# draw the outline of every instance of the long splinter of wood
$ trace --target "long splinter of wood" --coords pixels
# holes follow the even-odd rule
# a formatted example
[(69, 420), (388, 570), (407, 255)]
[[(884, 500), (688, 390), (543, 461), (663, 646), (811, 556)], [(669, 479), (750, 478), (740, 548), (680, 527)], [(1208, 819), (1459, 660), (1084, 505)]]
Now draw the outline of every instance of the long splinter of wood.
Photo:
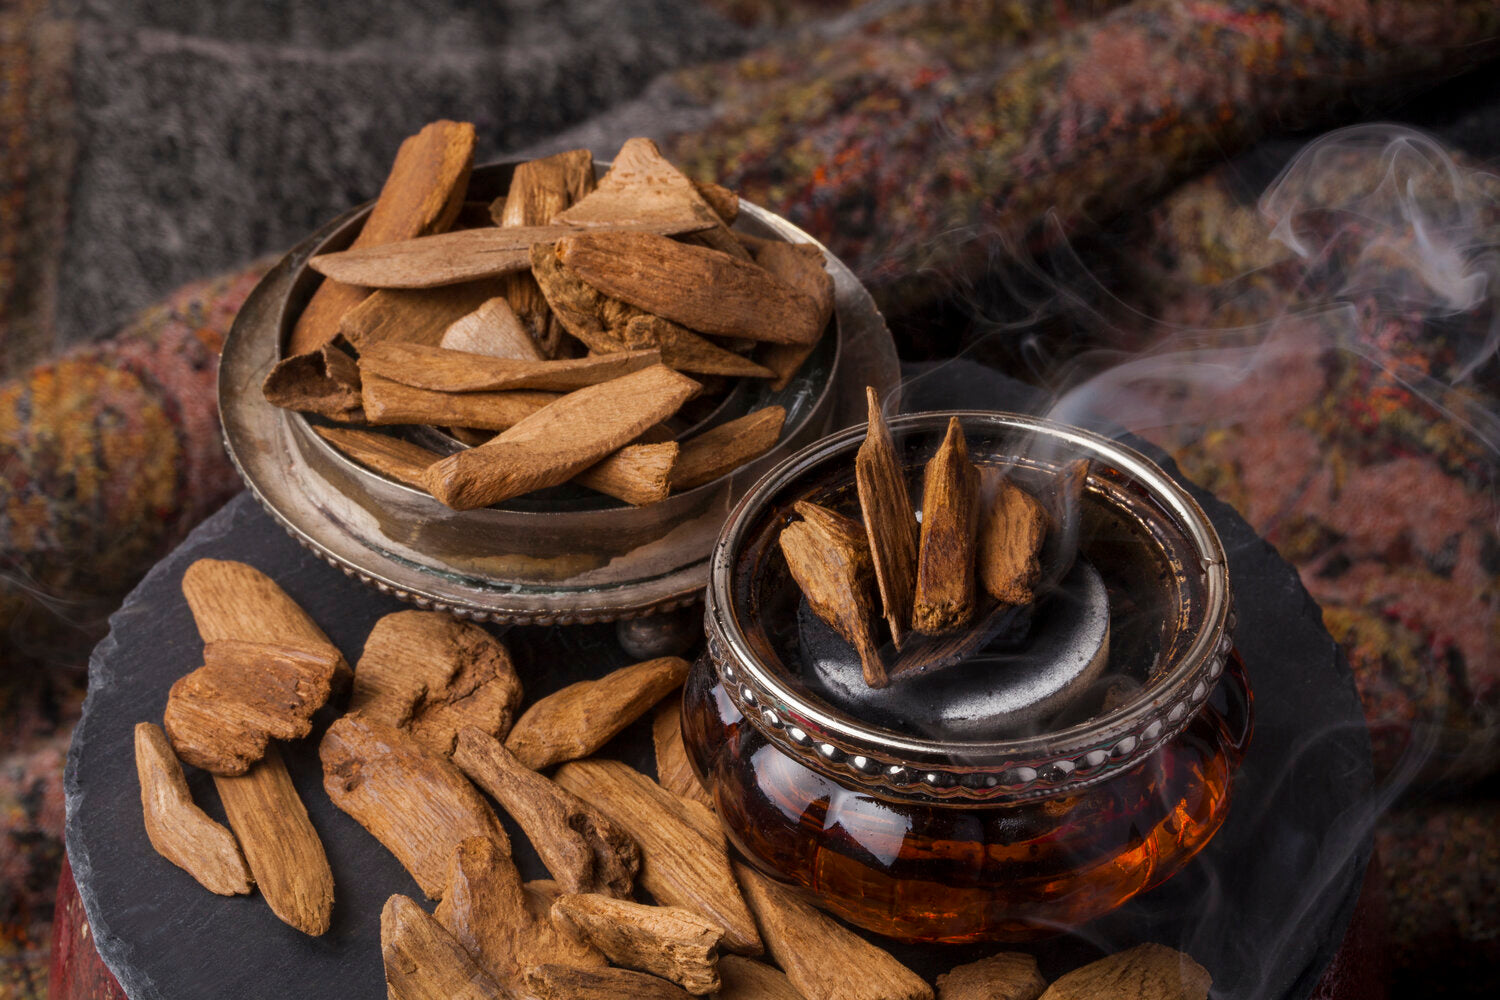
[(675, 983), (694, 995), (715, 993), (721, 985), (716, 963), (723, 930), (696, 912), (678, 907), (646, 906), (632, 901), (591, 894), (562, 895), (552, 907), (553, 921), (574, 927), (616, 965), (655, 975)]
[(628, 899), (641, 864), (640, 850), (632, 838), (581, 799), (522, 764), (494, 737), (471, 728), (460, 734), (453, 760), (475, 783), (497, 801), (519, 825), (560, 887), (571, 893), (595, 893)]
[(353, 460), (400, 483), (426, 492), (422, 477), (427, 467), (439, 460), (441, 455), (410, 442), (382, 433), (355, 429), (314, 426), (313, 430), (331, 445)]
[(758, 457), (774, 446), (779, 439), (786, 415), (785, 408), (778, 406), (768, 406), (720, 425), (684, 442), (676, 464), (671, 473), (671, 483), (674, 490), (683, 491), (708, 483)]
[(362, 393), (367, 421), (376, 426), (415, 424), (470, 427), (491, 430), (503, 430), (512, 427), (561, 398), (560, 394), (541, 390), (521, 389), (492, 392), (442, 392), (410, 386), (369, 372), (362, 379)]
[(875, 389), (867, 387), (868, 421), (867, 437), (855, 457), (856, 485), (872, 558), (877, 586), (895, 647), (900, 650), (909, 628), (916, 575), (918, 527), (903, 471)]
[(233, 896), (251, 891), (251, 874), (233, 834), (211, 818), (194, 803), (180, 764), (161, 729), (150, 723), (138, 723), (134, 731), (135, 757), (146, 831), (153, 847), (162, 857), (186, 871), (203, 886), (216, 894)]
[(862, 528), (851, 519), (811, 503), (799, 502), (795, 509), (806, 519), (783, 528), (778, 541), (790, 572), (815, 614), (834, 628), (853, 647), (860, 658), (865, 683), (872, 688), (883, 688), (890, 682), (873, 634), (874, 613), (870, 593), (873, 577), (869, 547)]
[(359, 369), (411, 386), (440, 392), (461, 393), (515, 389), (536, 389), (566, 392), (612, 379), (661, 363), (660, 352), (655, 350), (631, 351), (573, 359), (522, 361), (495, 358), (424, 345), (385, 341), (373, 345), (361, 354)]
[(970, 461), (962, 428), (956, 417), (951, 419), (943, 442), (926, 467), (916, 586), (913, 604), (912, 624), (915, 631), (931, 634), (951, 632), (966, 626), (975, 616), (975, 550), (978, 521), (979, 472)]

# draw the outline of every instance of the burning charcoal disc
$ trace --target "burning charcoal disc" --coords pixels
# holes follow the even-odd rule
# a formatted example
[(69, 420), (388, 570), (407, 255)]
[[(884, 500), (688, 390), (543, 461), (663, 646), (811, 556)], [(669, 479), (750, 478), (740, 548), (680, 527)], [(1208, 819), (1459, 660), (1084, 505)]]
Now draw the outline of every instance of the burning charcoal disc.
[(995, 638), (963, 662), (896, 680), (884, 690), (866, 686), (853, 648), (802, 601), (798, 613), (800, 647), (807, 684), (830, 704), (868, 723), (934, 738), (969, 740), (997, 739), (1024, 733), (1063, 709), (1073, 697), (1086, 690), (1108, 660), (1110, 623), (1107, 592), (1100, 574), (1080, 557), (1055, 589), (1040, 599), (1033, 609), (1015, 609), (1013, 619), (999, 621)]

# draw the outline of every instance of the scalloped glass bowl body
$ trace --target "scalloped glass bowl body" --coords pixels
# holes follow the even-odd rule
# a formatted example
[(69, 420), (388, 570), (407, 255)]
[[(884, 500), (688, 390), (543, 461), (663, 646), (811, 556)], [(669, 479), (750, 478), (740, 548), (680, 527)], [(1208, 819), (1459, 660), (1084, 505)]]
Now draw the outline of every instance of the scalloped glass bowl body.
[[(1232, 612), (1222, 546), (1202, 510), (1160, 468), (1128, 447), (1074, 428), (1016, 415), (967, 411), (960, 416), (975, 464), (1003, 468), (1020, 478), (1046, 476), (1079, 456), (1094, 461), (1076, 520), (1079, 550), (1100, 571), (1110, 592), (1112, 640), (1108, 672), (1138, 681), (1134, 692), (1085, 718), (1050, 722), (1046, 731), (994, 741), (947, 741), (867, 723), (823, 701), (799, 677), (794, 631), (797, 594), (775, 542), (797, 499), (808, 499), (857, 514), (851, 468), (864, 428), (852, 428), (811, 445), (778, 466), (743, 499), (722, 531), (712, 560), (707, 609), (708, 648), (688, 679), (682, 723), (690, 757), (737, 847), (764, 872), (807, 891), (818, 904), (855, 924), (901, 940), (941, 942), (1028, 939), (1093, 920), (1177, 872), (1207, 843), (1225, 819), (1234, 777), (1250, 734), (1250, 691), (1230, 640)], [(951, 413), (927, 413), (890, 421), (915, 500), (920, 500), (921, 468), (937, 447)]]

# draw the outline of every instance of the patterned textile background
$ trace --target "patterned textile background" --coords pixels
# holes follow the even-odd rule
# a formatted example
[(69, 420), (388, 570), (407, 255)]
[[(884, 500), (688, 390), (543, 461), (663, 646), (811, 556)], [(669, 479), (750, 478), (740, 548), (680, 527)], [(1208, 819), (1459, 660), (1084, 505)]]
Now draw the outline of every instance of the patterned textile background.
[[(441, 114), (477, 122), (483, 157), (588, 144), (605, 156), (626, 135), (653, 134), (691, 173), (732, 185), (829, 242), (877, 293), (907, 358), (970, 353), (1058, 392), (1058, 413), (1081, 421), (1104, 412), (1155, 438), (1197, 479), (1235, 504), (1300, 570), (1354, 666), (1391, 796), (1420, 779), (1380, 829), (1398, 996), (1488, 995), (1500, 957), (1500, 846), (1495, 799), (1500, 696), (1500, 577), (1494, 297), (1500, 283), (1500, 180), (1483, 168), (1500, 141), (1500, 8), (1490, 0), (842, 0), (520, 0), (488, 5), (449, 0), (367, 5), (356, 18), (292, 0), (207, 5), (165, 0), (0, 0), (0, 588), (0, 998), (45, 996), (46, 936), (61, 850), (61, 770), (88, 654), (107, 612), (152, 563), (238, 487), (219, 446), (212, 393), (218, 347), (267, 259), (315, 224), (375, 191), (399, 138)], [(1384, 119), (1413, 120), (1447, 141), (1393, 129), (1333, 133), (1292, 158), (1328, 127)]]

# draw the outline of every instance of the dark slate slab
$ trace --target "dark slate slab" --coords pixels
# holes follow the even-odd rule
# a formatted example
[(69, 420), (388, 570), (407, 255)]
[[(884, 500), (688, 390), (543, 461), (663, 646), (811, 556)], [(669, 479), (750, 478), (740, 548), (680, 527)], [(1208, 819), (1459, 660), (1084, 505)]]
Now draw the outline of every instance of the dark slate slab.
[[(134, 1000), (242, 997), (383, 997), (378, 912), (391, 892), (421, 897), (413, 880), (363, 829), (333, 807), (322, 789), (314, 738), (289, 747), (284, 756), (325, 844), (337, 887), (333, 926), (326, 936), (312, 940), (278, 922), (258, 895), (228, 899), (213, 896), (151, 850), (142, 822), (130, 738), (135, 722), (160, 720), (170, 682), (200, 662), (201, 646), (180, 589), (181, 574), (194, 559), (208, 557), (241, 559), (269, 573), (320, 623), (353, 663), (374, 620), (402, 605), (365, 588), (307, 554), (243, 494), (202, 525), (142, 582), (111, 621), (111, 633), (91, 658), (90, 694), (69, 755), (67, 846), (92, 930), (104, 959)], [(1224, 830), (1188, 871), (1113, 917), (1037, 947), (1045, 971), (1055, 976), (1100, 953), (1150, 939), (1181, 947), (1211, 970), (1220, 999), (1306, 998), (1343, 937), (1369, 855), (1374, 811), (1369, 750), (1352, 677), (1295, 574), (1230, 508), (1195, 490), (1225, 540), (1240, 614), (1239, 644), (1256, 690), (1257, 730)], [(625, 663), (610, 626), (571, 629), (513, 629), (505, 636), (532, 697)], [(938, 371), (922, 369), (907, 399), (912, 408), (1042, 406), (1044, 399), (980, 367), (958, 362)], [(897, 948), (896, 954), (929, 978), (995, 948)], [(640, 722), (604, 751), (650, 771), (650, 730)], [(191, 773), (190, 784), (203, 807), (220, 819), (223, 815), (207, 774)], [(546, 877), (534, 853), (512, 826), (518, 861), (527, 878)]]

